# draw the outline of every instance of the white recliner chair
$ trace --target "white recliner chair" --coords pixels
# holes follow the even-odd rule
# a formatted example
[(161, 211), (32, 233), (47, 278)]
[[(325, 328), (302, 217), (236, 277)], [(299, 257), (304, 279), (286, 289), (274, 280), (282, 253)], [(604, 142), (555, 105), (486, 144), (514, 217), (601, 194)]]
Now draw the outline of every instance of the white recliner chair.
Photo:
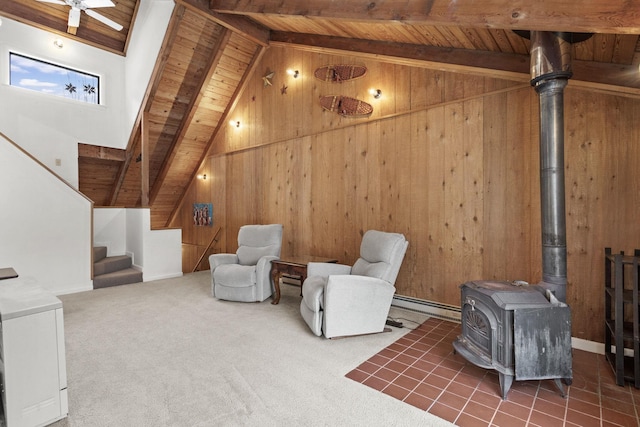
[(253, 302), (260, 302), (272, 295), (273, 291), (270, 274), (272, 260), (279, 259), (282, 245), (283, 226), (279, 224), (271, 224), (267, 225), (246, 225), (241, 227), (238, 234), (238, 248), (235, 254), (213, 254), (209, 257), (212, 285), (212, 294), (215, 298), (232, 301)]
[(303, 296), (300, 308), (301, 315), (315, 335), (328, 338), (377, 333), (384, 330), (395, 289), (394, 285), (409, 243), (402, 234), (369, 230), (364, 234), (360, 249), (360, 257), (353, 266), (327, 263), (308, 263), (307, 278), (303, 283), (302, 292)]

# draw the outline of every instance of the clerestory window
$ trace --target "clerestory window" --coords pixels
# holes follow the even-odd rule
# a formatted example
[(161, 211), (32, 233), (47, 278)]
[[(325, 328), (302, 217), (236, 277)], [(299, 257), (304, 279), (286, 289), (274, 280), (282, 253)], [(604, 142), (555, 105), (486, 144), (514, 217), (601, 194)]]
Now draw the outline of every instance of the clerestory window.
[(83, 72), (64, 66), (47, 62), (12, 52), (10, 52), (10, 85), (43, 93), (51, 94), (65, 98), (95, 104), (100, 104), (100, 80), (99, 76)]

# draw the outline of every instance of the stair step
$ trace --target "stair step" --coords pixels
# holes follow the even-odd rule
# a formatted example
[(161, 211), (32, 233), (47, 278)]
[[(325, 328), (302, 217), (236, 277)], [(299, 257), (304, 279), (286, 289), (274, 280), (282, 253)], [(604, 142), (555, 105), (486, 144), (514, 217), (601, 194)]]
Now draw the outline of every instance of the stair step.
[(132, 268), (127, 268), (121, 270), (95, 276), (93, 280), (93, 288), (95, 289), (108, 287), (134, 283), (139, 283), (143, 281), (142, 272)]
[(93, 261), (94, 263), (106, 258), (107, 254), (107, 247), (105, 246), (97, 246), (93, 248)]
[(110, 273), (129, 268), (132, 266), (132, 261), (130, 257), (125, 255), (119, 256), (113, 256), (104, 258), (94, 263), (94, 277), (105, 274)]

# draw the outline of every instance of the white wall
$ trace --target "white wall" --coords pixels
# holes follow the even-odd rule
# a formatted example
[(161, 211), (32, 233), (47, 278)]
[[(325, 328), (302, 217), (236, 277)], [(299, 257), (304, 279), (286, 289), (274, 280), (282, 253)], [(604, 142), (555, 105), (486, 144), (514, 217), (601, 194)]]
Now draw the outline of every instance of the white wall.
[(81, 143), (118, 148), (126, 148), (134, 120), (146, 89), (174, 4), (172, 0), (141, 0), (138, 17), (133, 28), (127, 57), (105, 51), (65, 38), (63, 50), (56, 48), (52, 41), (59, 36), (3, 17), (0, 29), (0, 64), (8, 64), (8, 55), (11, 51), (100, 76), (101, 105), (94, 105), (9, 86), (9, 66), (0, 66), (0, 131), (18, 144), (74, 187), (78, 188), (77, 144)]
[(34, 160), (0, 134), (0, 267), (13, 267), (20, 277), (37, 282), (39, 286), (55, 294), (69, 293), (92, 289), (91, 264), (92, 202), (87, 199)]
[(125, 63), (125, 83), (126, 105), (125, 127), (131, 129), (139, 111), (141, 102), (146, 91), (158, 56), (174, 6), (174, 0), (142, 0), (139, 6), (135, 25), (132, 33)]
[(134, 266), (143, 272), (143, 281), (149, 281), (182, 276), (182, 238), (180, 229), (151, 230), (150, 212), (148, 208), (131, 209), (117, 208), (95, 208), (94, 213), (94, 240), (96, 245), (108, 245), (108, 256), (127, 254), (132, 257)]
[(126, 209), (122, 208), (95, 208), (93, 212), (94, 218), (94, 246), (107, 246), (107, 256), (124, 255), (126, 251)]
[[(142, 247), (142, 257), (136, 256), (135, 259), (141, 258), (141, 264), (143, 267), (143, 281), (149, 281), (182, 276), (182, 238), (180, 229), (151, 230), (150, 209), (128, 209), (127, 217), (129, 221), (128, 224), (134, 224), (140, 228), (133, 233), (138, 233), (141, 238), (138, 242)], [(128, 227), (127, 236), (131, 234)]]
[[(180, 229), (164, 229), (160, 230), (152, 230), (145, 235), (144, 245), (145, 257), (145, 264), (143, 272), (143, 281), (150, 281), (182, 276), (182, 238)], [(150, 214), (147, 218), (150, 225)]]
[(143, 230), (144, 228), (143, 213), (144, 209), (126, 209), (126, 221), (127, 225), (126, 232), (126, 251), (133, 259), (134, 266), (143, 271), (145, 259), (144, 254), (144, 241), (143, 243), (144, 234)]

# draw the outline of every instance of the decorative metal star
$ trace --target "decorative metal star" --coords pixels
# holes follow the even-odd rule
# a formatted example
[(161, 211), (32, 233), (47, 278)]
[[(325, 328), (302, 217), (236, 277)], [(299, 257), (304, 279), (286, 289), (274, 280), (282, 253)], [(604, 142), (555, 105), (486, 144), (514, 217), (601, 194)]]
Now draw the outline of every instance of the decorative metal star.
[(272, 84), (271, 79), (274, 77), (275, 73), (276, 72), (271, 72), (263, 76), (263, 79), (264, 87), (273, 85)]
[(283, 95), (287, 93), (288, 86), (286, 86), (283, 84), (282, 88), (280, 90)]

